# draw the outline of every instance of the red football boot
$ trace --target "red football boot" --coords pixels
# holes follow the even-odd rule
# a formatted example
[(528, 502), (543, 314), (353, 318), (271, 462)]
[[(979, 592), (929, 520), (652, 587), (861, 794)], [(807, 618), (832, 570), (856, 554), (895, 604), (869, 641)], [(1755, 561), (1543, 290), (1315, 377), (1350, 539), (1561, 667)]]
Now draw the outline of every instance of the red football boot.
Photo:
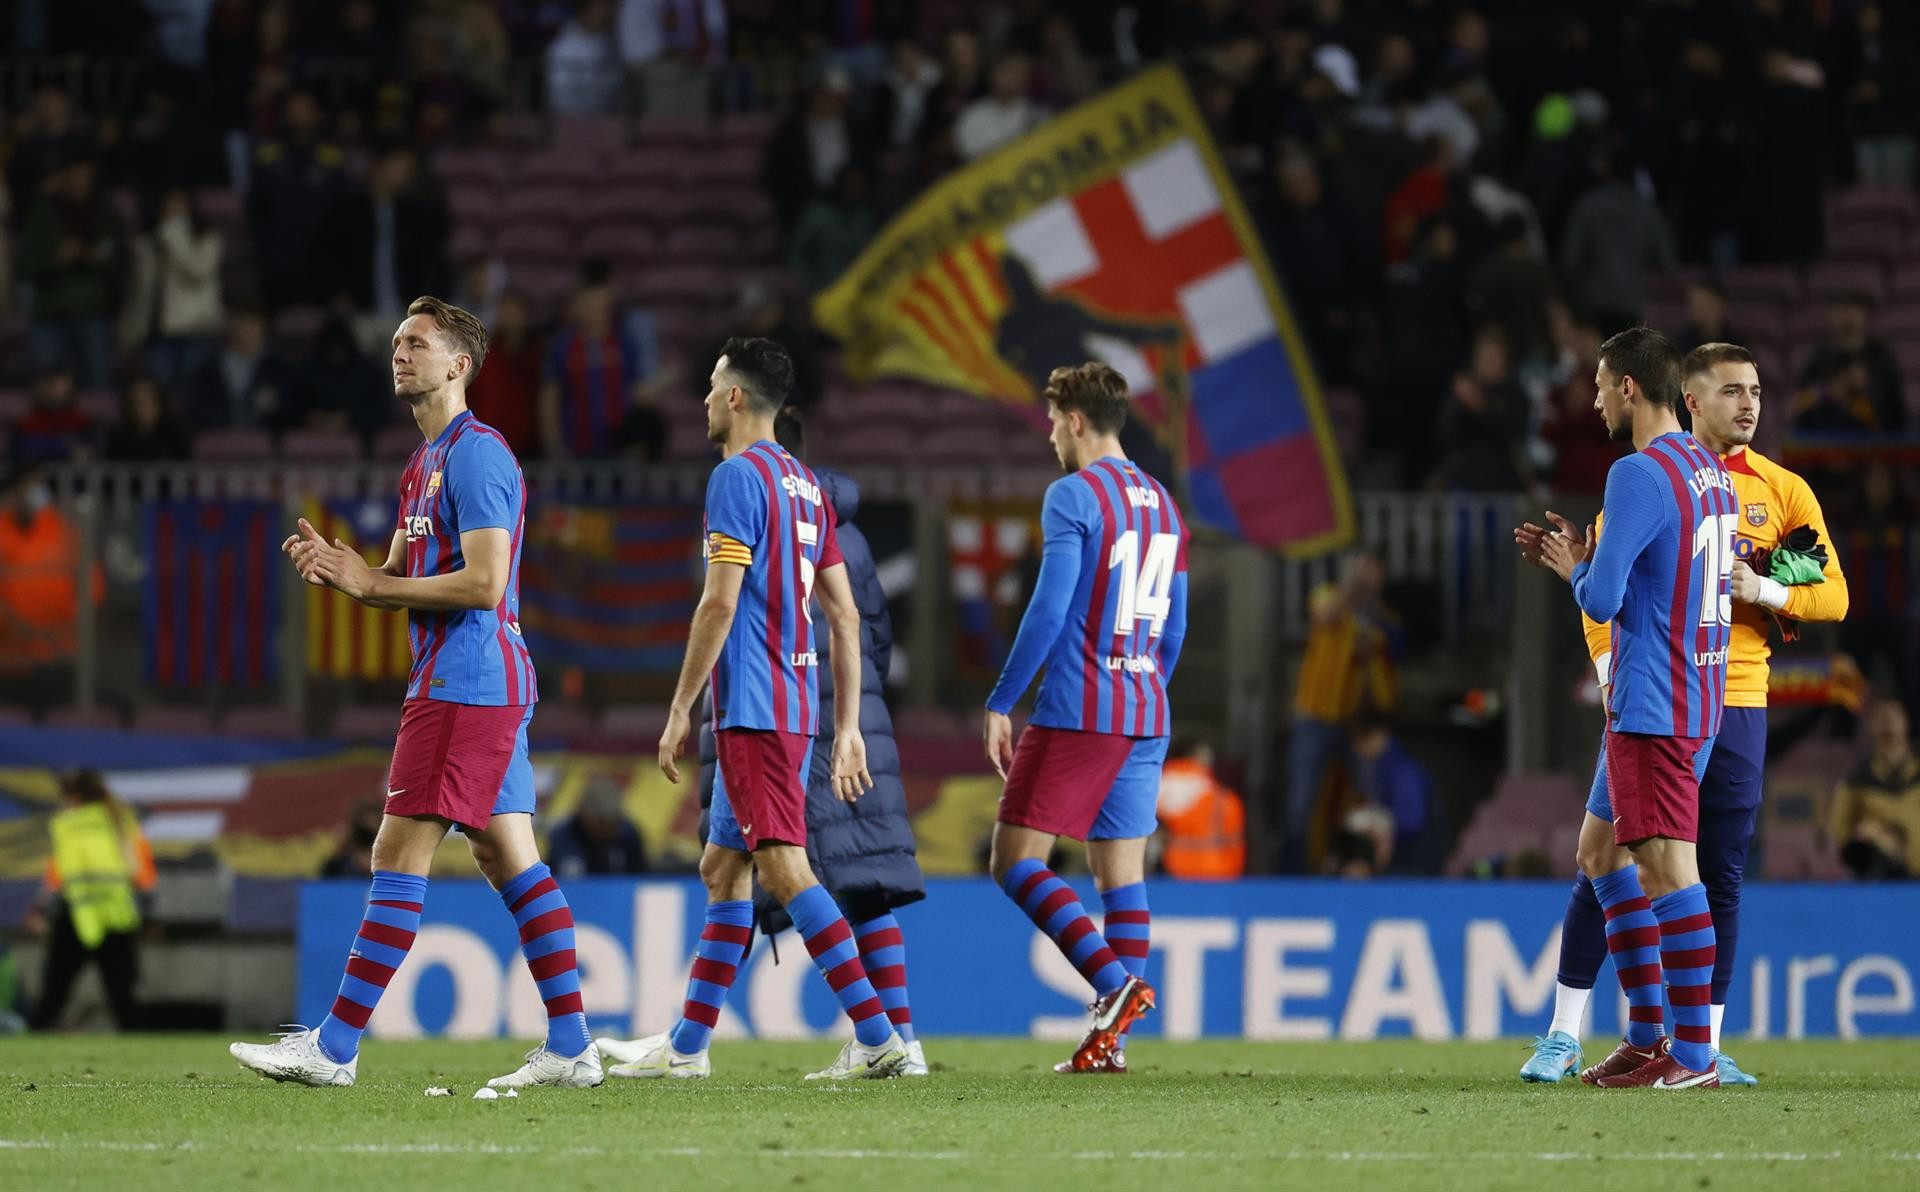
[(1644, 1049), (1635, 1047), (1625, 1041), (1604, 1060), (1581, 1071), (1579, 1077), (1582, 1082), (1592, 1085), (1599, 1085), (1607, 1079), (1628, 1074), (1658, 1058), (1665, 1040), (1664, 1036), (1654, 1047)]
[(1686, 1068), (1673, 1056), (1669, 1039), (1663, 1037), (1658, 1048), (1656, 1058), (1627, 1073), (1606, 1077), (1596, 1083), (1603, 1088), (1634, 1088), (1641, 1087), (1667, 1089), (1706, 1088), (1719, 1088), (1720, 1082), (1717, 1066), (1711, 1064), (1703, 1071), (1696, 1071)]
[(1077, 1068), (1073, 1060), (1063, 1061), (1054, 1065), (1053, 1072), (1060, 1074), (1097, 1074), (1126, 1075), (1129, 1071), (1124, 1050), (1115, 1050), (1102, 1062), (1086, 1068)]
[(1092, 1004), (1093, 1021), (1089, 1032), (1069, 1062), (1073, 1071), (1083, 1073), (1098, 1070), (1111, 1070), (1112, 1057), (1119, 1051), (1119, 1041), (1137, 1021), (1153, 1008), (1157, 1000), (1154, 988), (1139, 977), (1130, 976), (1120, 989)]

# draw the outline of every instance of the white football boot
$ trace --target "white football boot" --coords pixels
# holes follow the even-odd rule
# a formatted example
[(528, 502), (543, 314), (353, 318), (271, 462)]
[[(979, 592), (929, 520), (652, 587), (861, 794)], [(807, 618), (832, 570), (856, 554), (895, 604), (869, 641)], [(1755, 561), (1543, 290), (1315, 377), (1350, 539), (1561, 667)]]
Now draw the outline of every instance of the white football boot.
[(672, 1046), (670, 1032), (630, 1041), (617, 1041), (617, 1047), (609, 1047), (605, 1040), (599, 1044), (608, 1057), (623, 1060), (607, 1070), (607, 1075), (624, 1078), (639, 1078), (696, 1079), (710, 1076), (711, 1068), (707, 1049), (691, 1055), (679, 1053)]
[(293, 1024), (290, 1030), (279, 1032), (273, 1044), (231, 1043), (229, 1050), (231, 1055), (245, 1067), (269, 1079), (294, 1082), (316, 1087), (345, 1087), (355, 1084), (357, 1073), (357, 1055), (345, 1064), (336, 1063), (320, 1049), (318, 1031)]
[(925, 1056), (922, 1043), (917, 1039), (904, 1045), (908, 1054), (907, 1062), (902, 1066), (899, 1074), (905, 1076), (928, 1076), (930, 1072)]
[(544, 1043), (527, 1052), (523, 1065), (511, 1073), (490, 1079), (487, 1086), (496, 1089), (515, 1089), (542, 1086), (581, 1088), (595, 1087), (603, 1083), (604, 1075), (601, 1060), (595, 1045), (590, 1042), (585, 1051), (574, 1057), (565, 1057), (549, 1050)]
[(857, 1039), (848, 1041), (833, 1064), (822, 1071), (807, 1074), (805, 1080), (887, 1079), (903, 1074), (910, 1060), (908, 1048), (895, 1031), (880, 1045), (870, 1048), (859, 1043)]

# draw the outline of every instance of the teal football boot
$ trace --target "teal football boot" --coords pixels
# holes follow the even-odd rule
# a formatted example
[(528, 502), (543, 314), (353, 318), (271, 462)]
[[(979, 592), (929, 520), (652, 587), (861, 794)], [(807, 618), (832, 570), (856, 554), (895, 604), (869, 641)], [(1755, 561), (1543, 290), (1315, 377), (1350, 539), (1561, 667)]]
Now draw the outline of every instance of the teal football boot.
[(1557, 1083), (1567, 1076), (1578, 1072), (1584, 1056), (1578, 1040), (1565, 1032), (1555, 1031), (1545, 1037), (1536, 1039), (1532, 1046), (1533, 1054), (1519, 1074), (1524, 1081), (1534, 1083)]

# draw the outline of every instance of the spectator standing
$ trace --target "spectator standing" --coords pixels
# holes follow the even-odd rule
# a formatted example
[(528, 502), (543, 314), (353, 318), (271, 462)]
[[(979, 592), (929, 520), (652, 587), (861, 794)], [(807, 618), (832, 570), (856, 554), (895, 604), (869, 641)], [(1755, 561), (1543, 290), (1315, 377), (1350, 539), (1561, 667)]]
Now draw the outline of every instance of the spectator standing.
[(77, 405), (74, 377), (70, 370), (57, 366), (44, 370), (37, 376), (31, 394), (29, 410), (12, 427), (12, 453), (16, 463), (28, 465), (63, 462), (88, 458), (94, 443), (95, 428), (92, 418)]
[(321, 108), (311, 91), (295, 90), (283, 102), (277, 135), (261, 141), (255, 153), (247, 200), (248, 218), (253, 244), (272, 248), (257, 254), (256, 269), (263, 299), (270, 309), (323, 302), (339, 272), (337, 250), (328, 238), (347, 190), (343, 152), (323, 135)]
[(1047, 113), (1030, 99), (1031, 61), (1022, 53), (1012, 52), (1003, 55), (993, 66), (987, 93), (966, 106), (960, 113), (953, 127), (954, 148), (962, 160), (976, 159), (1017, 138), (1044, 121)]
[(828, 67), (804, 101), (803, 108), (784, 120), (768, 141), (760, 181), (775, 208), (783, 232), (790, 234), (809, 204), (817, 195), (827, 192), (842, 169), (851, 164), (870, 167), (873, 157), (865, 132), (850, 110), (851, 77), (840, 67)]
[(539, 403), (541, 435), (549, 453), (558, 458), (604, 458), (614, 453), (614, 431), (639, 403), (647, 369), (635, 338), (616, 323), (614, 298), (608, 278), (590, 270), (571, 302), (569, 318), (549, 343)]
[(349, 431), (367, 442), (395, 420), (397, 405), (390, 371), (360, 350), (351, 321), (338, 309), (325, 318), (312, 341), (298, 375), (294, 401), (284, 414), (283, 425), (299, 425), (311, 430)]
[(404, 317), (407, 306), (417, 295), (445, 293), (452, 285), (451, 268), (446, 249), (452, 222), (445, 198), (421, 166), (417, 154), (408, 147), (394, 147), (381, 154), (364, 189), (343, 204), (331, 251), (338, 263), (337, 288), (361, 311), (370, 312), (379, 322), (396, 324)]
[(617, 20), (619, 53), (649, 115), (705, 116), (710, 108), (708, 69), (726, 61), (728, 41), (727, 10), (724, 0), (620, 0)]
[(1244, 875), (1246, 866), (1245, 812), (1242, 797), (1219, 782), (1214, 772), (1214, 755), (1211, 745), (1197, 738), (1176, 740), (1163, 769), (1156, 812), (1162, 829), (1161, 867), (1168, 876), (1184, 880), (1234, 880)]
[(1432, 773), (1409, 753), (1390, 730), (1385, 718), (1367, 709), (1357, 717), (1353, 729), (1353, 747), (1356, 788), (1367, 804), (1384, 812), (1391, 822), (1391, 853), (1381, 867), (1387, 872), (1410, 875), (1438, 874), (1445, 857), (1446, 836), (1434, 792)]
[(620, 47), (614, 29), (615, 8), (611, 0), (582, 0), (572, 18), (566, 22), (545, 52), (547, 112), (556, 116), (614, 112), (619, 101), (621, 82)]
[(1606, 336), (1636, 324), (1643, 310), (1649, 272), (1671, 272), (1678, 267), (1673, 242), (1662, 211), (1634, 186), (1632, 163), (1619, 151), (1596, 156), (1599, 181), (1576, 201), (1569, 216), (1560, 255), (1561, 273), (1580, 314), (1592, 320)]
[(6, 172), (18, 219), (28, 219), (43, 191), (43, 185), (65, 164), (92, 156), (98, 146), (74, 120), (71, 100), (63, 87), (49, 82), (36, 89), (9, 155)]
[(1914, 182), (1916, 147), (1913, 113), (1920, 104), (1920, 56), (1911, 37), (1898, 29), (1888, 30), (1883, 3), (1862, 3), (1855, 15), (1857, 36), (1853, 77), (1846, 93), (1846, 106), (1854, 139), (1854, 162), (1859, 181), (1870, 185), (1909, 188)]
[(105, 454), (109, 461), (128, 463), (151, 463), (184, 460), (188, 453), (186, 436), (169, 409), (164, 392), (154, 377), (142, 374), (130, 379), (122, 386), (119, 419), (108, 434)]
[(1527, 400), (1516, 382), (1505, 335), (1497, 326), (1489, 324), (1475, 336), (1469, 364), (1452, 378), (1451, 398), (1442, 417), (1439, 437), (1440, 483), (1449, 492), (1519, 492), (1531, 481), (1531, 466), (1524, 452), (1530, 413)]
[(552, 828), (547, 846), (548, 863), (558, 878), (569, 879), (590, 875), (636, 875), (648, 872), (648, 860), (642, 837), (624, 810), (623, 792), (617, 782), (600, 775), (589, 785), (575, 814)]
[(267, 344), (265, 318), (257, 306), (243, 302), (229, 306), (223, 343), (187, 386), (191, 425), (196, 429), (262, 429), (278, 431), (299, 421), (300, 413), (298, 397), (300, 380), (294, 367)]
[(1362, 705), (1389, 712), (1397, 703), (1397, 684), (1392, 656), (1392, 635), (1398, 621), (1382, 599), (1386, 572), (1377, 557), (1357, 553), (1345, 559), (1341, 581), (1318, 588), (1309, 597), (1310, 628), (1293, 701), (1293, 732), (1288, 748), (1288, 791), (1285, 811), (1283, 853), (1288, 871), (1299, 869), (1306, 861), (1306, 841), (1326, 778), (1350, 755), (1349, 726)]
[(343, 878), (366, 879), (372, 875), (371, 849), (384, 817), (384, 797), (376, 796), (358, 801), (352, 810), (345, 834), (333, 853), (323, 862), (319, 877), (331, 879)]
[(542, 377), (546, 361), (545, 344), (532, 323), (526, 295), (510, 289), (500, 296), (494, 317), (489, 321), (490, 339), (484, 368), (468, 387), (468, 404), (478, 419), (504, 436), (518, 459), (535, 459), (540, 457), (540, 412)]
[(29, 913), (28, 930), (49, 937), (40, 990), (29, 1026), (39, 1032), (58, 1025), (76, 977), (89, 961), (98, 967), (117, 1029), (125, 1031), (139, 1026), (134, 990), (138, 980), (138, 938), (142, 919), (140, 902), (151, 894), (156, 876), (151, 850), (131, 809), (112, 797), (97, 771), (81, 770), (61, 780), (61, 808), (49, 822), (53, 852), (35, 908)]
[(94, 162), (83, 157), (62, 164), (51, 174), (22, 231), (18, 272), (34, 293), (32, 336), (35, 353), (43, 363), (65, 362), (89, 389), (106, 385), (112, 364), (112, 321), (120, 306), (120, 288), (126, 272), (127, 245), (123, 221), (108, 196), (97, 189)]
[(902, 37), (893, 44), (876, 99), (875, 119), (880, 138), (889, 148), (904, 149), (916, 144), (927, 114), (929, 101), (937, 90), (942, 77), (941, 68), (912, 37)]
[(149, 230), (133, 242), (131, 280), (121, 317), (120, 340), (123, 351), (132, 352), (144, 344), (147, 368), (160, 382), (172, 384), (192, 375), (210, 358), (224, 323), (220, 273), (225, 244), (219, 232), (208, 225), (185, 190), (170, 190), (162, 199)]
[(953, 142), (954, 125), (962, 111), (985, 93), (984, 59), (978, 34), (969, 28), (953, 28), (944, 37), (939, 81), (928, 94), (923, 106), (921, 123), (916, 138), (922, 154), (917, 173), (920, 180), (928, 181), (944, 174), (961, 161)]
[(1896, 700), (1884, 700), (1874, 705), (1867, 718), (1870, 754), (1835, 790), (1829, 818), (1829, 836), (1853, 876), (1865, 880), (1903, 879), (1920, 875), (1920, 761), (1912, 750), (1907, 713)]
[(1689, 284), (1686, 295), (1688, 322), (1673, 342), (1684, 353), (1704, 343), (1724, 343), (1745, 344), (1746, 340), (1728, 321), (1726, 289), (1717, 279), (1703, 279)]
[(1901, 491), (1899, 478), (1887, 462), (1870, 463), (1863, 476), (1860, 503), (1848, 519), (1842, 556), (1849, 573), (1860, 577), (1850, 585), (1851, 600), (1848, 615), (1840, 627), (1842, 648), (1853, 658), (1868, 681), (1876, 680), (1877, 661), (1887, 659), (1895, 692), (1911, 714), (1920, 707), (1920, 624), (1915, 623), (1916, 576), (1920, 576), (1920, 532), (1910, 498)]
[(1800, 378), (1800, 391), (1796, 396), (1795, 428), (1803, 431), (1896, 433), (1904, 428), (1907, 414), (1899, 363), (1884, 339), (1869, 332), (1872, 304), (1864, 295), (1850, 295), (1838, 298), (1830, 305), (1828, 337), (1807, 360)]
[(789, 264), (810, 293), (819, 293), (839, 277), (871, 240), (879, 220), (871, 199), (871, 182), (866, 170), (855, 163), (843, 167), (829, 192), (810, 203), (792, 234), (789, 250)]
[[(63, 702), (71, 688), (71, 676), (65, 673), (75, 653), (79, 605), (79, 538), (74, 526), (52, 500), (52, 491), (35, 469), (21, 469), (0, 484), (0, 677), (38, 713)], [(91, 598), (96, 605), (103, 594), (103, 581), (96, 569)]]
[(1354, 272), (1343, 234), (1325, 196), (1321, 175), (1311, 155), (1290, 144), (1277, 155), (1274, 171), (1275, 194), (1258, 207), (1260, 232), (1293, 302), (1292, 309), (1304, 327), (1322, 376), (1336, 382), (1346, 375)]

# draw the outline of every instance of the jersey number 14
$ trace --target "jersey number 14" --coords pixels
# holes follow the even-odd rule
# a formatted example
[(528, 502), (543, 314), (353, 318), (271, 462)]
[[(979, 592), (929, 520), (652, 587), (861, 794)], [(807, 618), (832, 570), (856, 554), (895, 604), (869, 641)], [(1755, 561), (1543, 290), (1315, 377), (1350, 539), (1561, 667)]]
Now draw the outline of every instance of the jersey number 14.
[(1702, 594), (1699, 624), (1703, 626), (1726, 626), (1732, 624), (1731, 596), (1726, 588), (1734, 559), (1734, 538), (1737, 532), (1738, 516), (1732, 513), (1706, 516), (1696, 529), (1694, 535), (1694, 556), (1703, 557), (1702, 576)]
[(1118, 595), (1114, 626), (1115, 636), (1131, 633), (1139, 620), (1150, 622), (1149, 637), (1159, 637), (1171, 608), (1171, 591), (1179, 543), (1177, 534), (1154, 533), (1148, 536), (1144, 556), (1140, 549), (1140, 534), (1130, 529), (1119, 535), (1110, 551), (1109, 570), (1118, 569)]

